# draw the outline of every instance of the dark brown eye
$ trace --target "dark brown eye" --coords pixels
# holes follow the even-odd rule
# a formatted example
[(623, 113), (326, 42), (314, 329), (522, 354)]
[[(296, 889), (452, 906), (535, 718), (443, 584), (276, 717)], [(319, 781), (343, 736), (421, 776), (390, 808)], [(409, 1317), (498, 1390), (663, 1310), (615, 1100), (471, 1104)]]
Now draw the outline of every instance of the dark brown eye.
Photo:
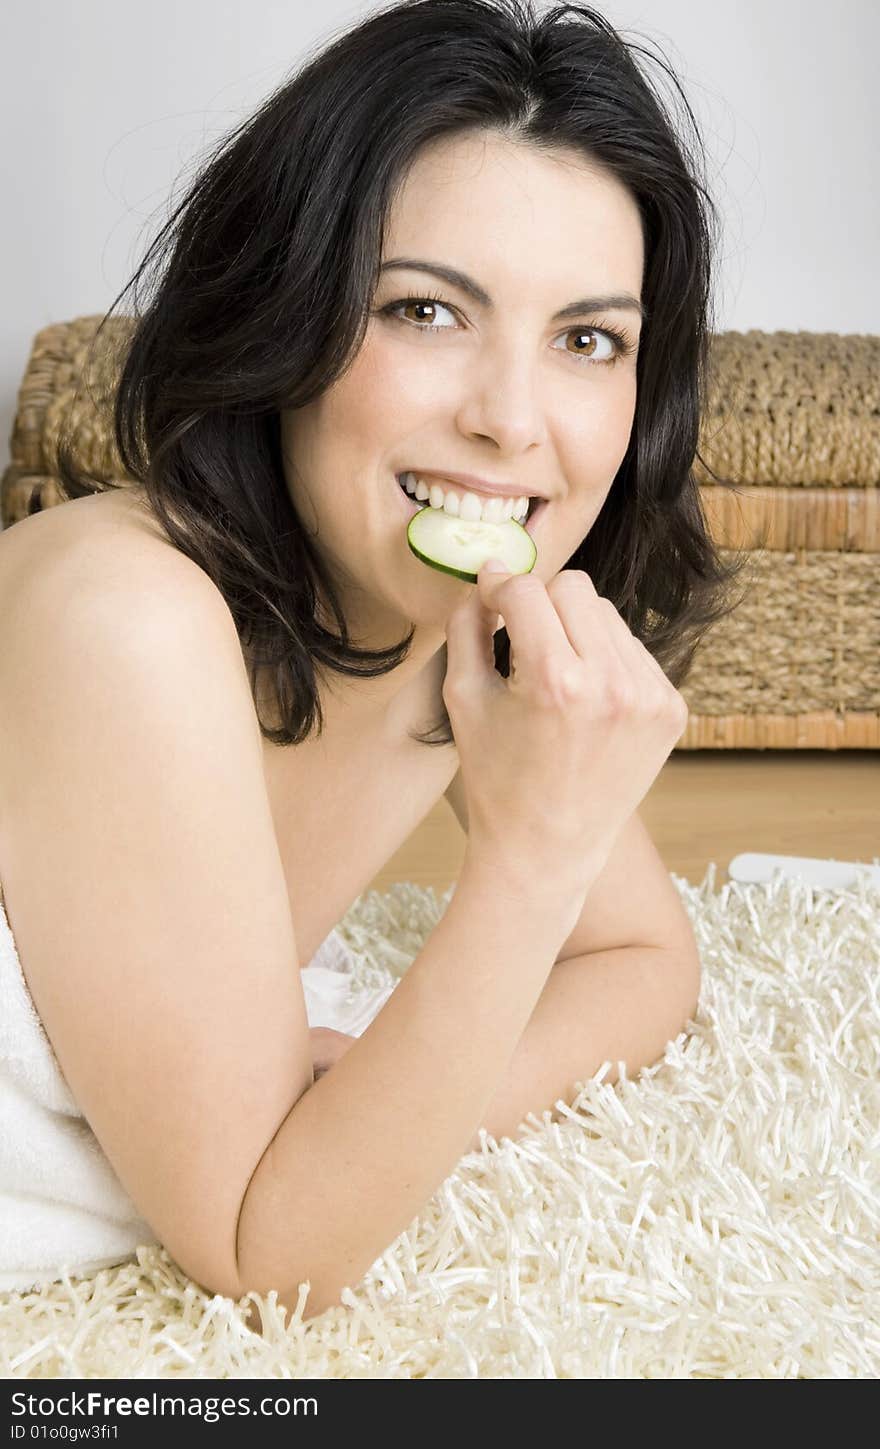
[[(433, 314), (435, 307), (433, 303), (416, 301), (404, 304), (404, 308), (415, 308), (423, 314), (428, 313)], [(426, 321), (433, 320), (433, 316), (420, 315), (413, 319), (419, 321)]]

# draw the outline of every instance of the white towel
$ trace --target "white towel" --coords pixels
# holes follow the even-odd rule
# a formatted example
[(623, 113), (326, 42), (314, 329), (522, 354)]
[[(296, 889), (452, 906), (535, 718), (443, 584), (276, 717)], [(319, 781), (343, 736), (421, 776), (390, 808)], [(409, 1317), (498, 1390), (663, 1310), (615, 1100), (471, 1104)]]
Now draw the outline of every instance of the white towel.
[[(29, 992), (6, 913), (0, 885), (0, 1291), (34, 1289), (61, 1278), (64, 1270), (80, 1275), (133, 1258), (137, 1247), (159, 1241), (126, 1193), (69, 1090)], [(397, 985), (355, 990), (351, 978), (354, 956), (335, 927), (301, 973), (310, 1026), (331, 1026), (359, 1037)]]

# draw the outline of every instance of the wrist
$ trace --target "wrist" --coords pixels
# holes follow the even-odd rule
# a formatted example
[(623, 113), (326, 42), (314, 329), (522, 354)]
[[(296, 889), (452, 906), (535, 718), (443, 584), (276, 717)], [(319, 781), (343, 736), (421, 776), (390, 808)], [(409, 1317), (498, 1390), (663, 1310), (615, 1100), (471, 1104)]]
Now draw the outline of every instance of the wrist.
[(565, 870), (545, 863), (538, 852), (529, 860), (501, 855), (495, 851), (482, 849), (469, 841), (458, 882), (468, 881), (475, 889), (505, 901), (515, 911), (527, 911), (531, 917), (537, 914), (553, 920), (576, 912), (575, 919), (591, 886), (602, 870), (604, 862), (597, 857), (578, 861), (577, 867)]

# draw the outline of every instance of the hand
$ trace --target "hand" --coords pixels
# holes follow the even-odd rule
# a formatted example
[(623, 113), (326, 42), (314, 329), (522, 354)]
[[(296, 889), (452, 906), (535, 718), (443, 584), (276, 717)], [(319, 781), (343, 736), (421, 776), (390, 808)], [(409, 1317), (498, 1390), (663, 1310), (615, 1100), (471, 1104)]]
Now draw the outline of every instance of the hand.
[(316, 1027), (309, 1030), (312, 1054), (315, 1081), (343, 1056), (357, 1038), (328, 1027)]
[[(565, 569), (547, 585), (535, 574), (494, 573), (483, 564), (476, 584), (447, 620), (447, 670), (442, 692), (456, 741), (469, 819), (468, 852), (497, 871), (499, 888), (512, 895), (557, 889), (574, 900), (600, 872), (622, 827), (644, 797), (687, 724), (687, 704), (640, 641), (635, 638), (610, 600), (599, 596), (586, 571)], [(493, 634), (500, 614), (506, 625), (511, 645), (509, 678), (505, 681), (494, 668)]]

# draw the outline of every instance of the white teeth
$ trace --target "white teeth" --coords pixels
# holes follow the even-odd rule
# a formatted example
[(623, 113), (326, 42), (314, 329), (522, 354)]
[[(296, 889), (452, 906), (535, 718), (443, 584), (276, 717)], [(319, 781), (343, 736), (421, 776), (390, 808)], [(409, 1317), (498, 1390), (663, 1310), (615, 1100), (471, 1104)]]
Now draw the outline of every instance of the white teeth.
[(447, 491), (433, 480), (430, 484), (410, 471), (400, 474), (400, 480), (408, 493), (418, 501), (427, 502), (430, 507), (447, 512), (450, 516), (459, 517), (467, 521), (476, 522), (480, 520), (499, 524), (512, 518), (524, 522), (528, 512), (529, 500), (527, 494), (515, 499), (497, 497), (486, 500), (469, 491), (465, 491), (460, 494), (451, 490)]

